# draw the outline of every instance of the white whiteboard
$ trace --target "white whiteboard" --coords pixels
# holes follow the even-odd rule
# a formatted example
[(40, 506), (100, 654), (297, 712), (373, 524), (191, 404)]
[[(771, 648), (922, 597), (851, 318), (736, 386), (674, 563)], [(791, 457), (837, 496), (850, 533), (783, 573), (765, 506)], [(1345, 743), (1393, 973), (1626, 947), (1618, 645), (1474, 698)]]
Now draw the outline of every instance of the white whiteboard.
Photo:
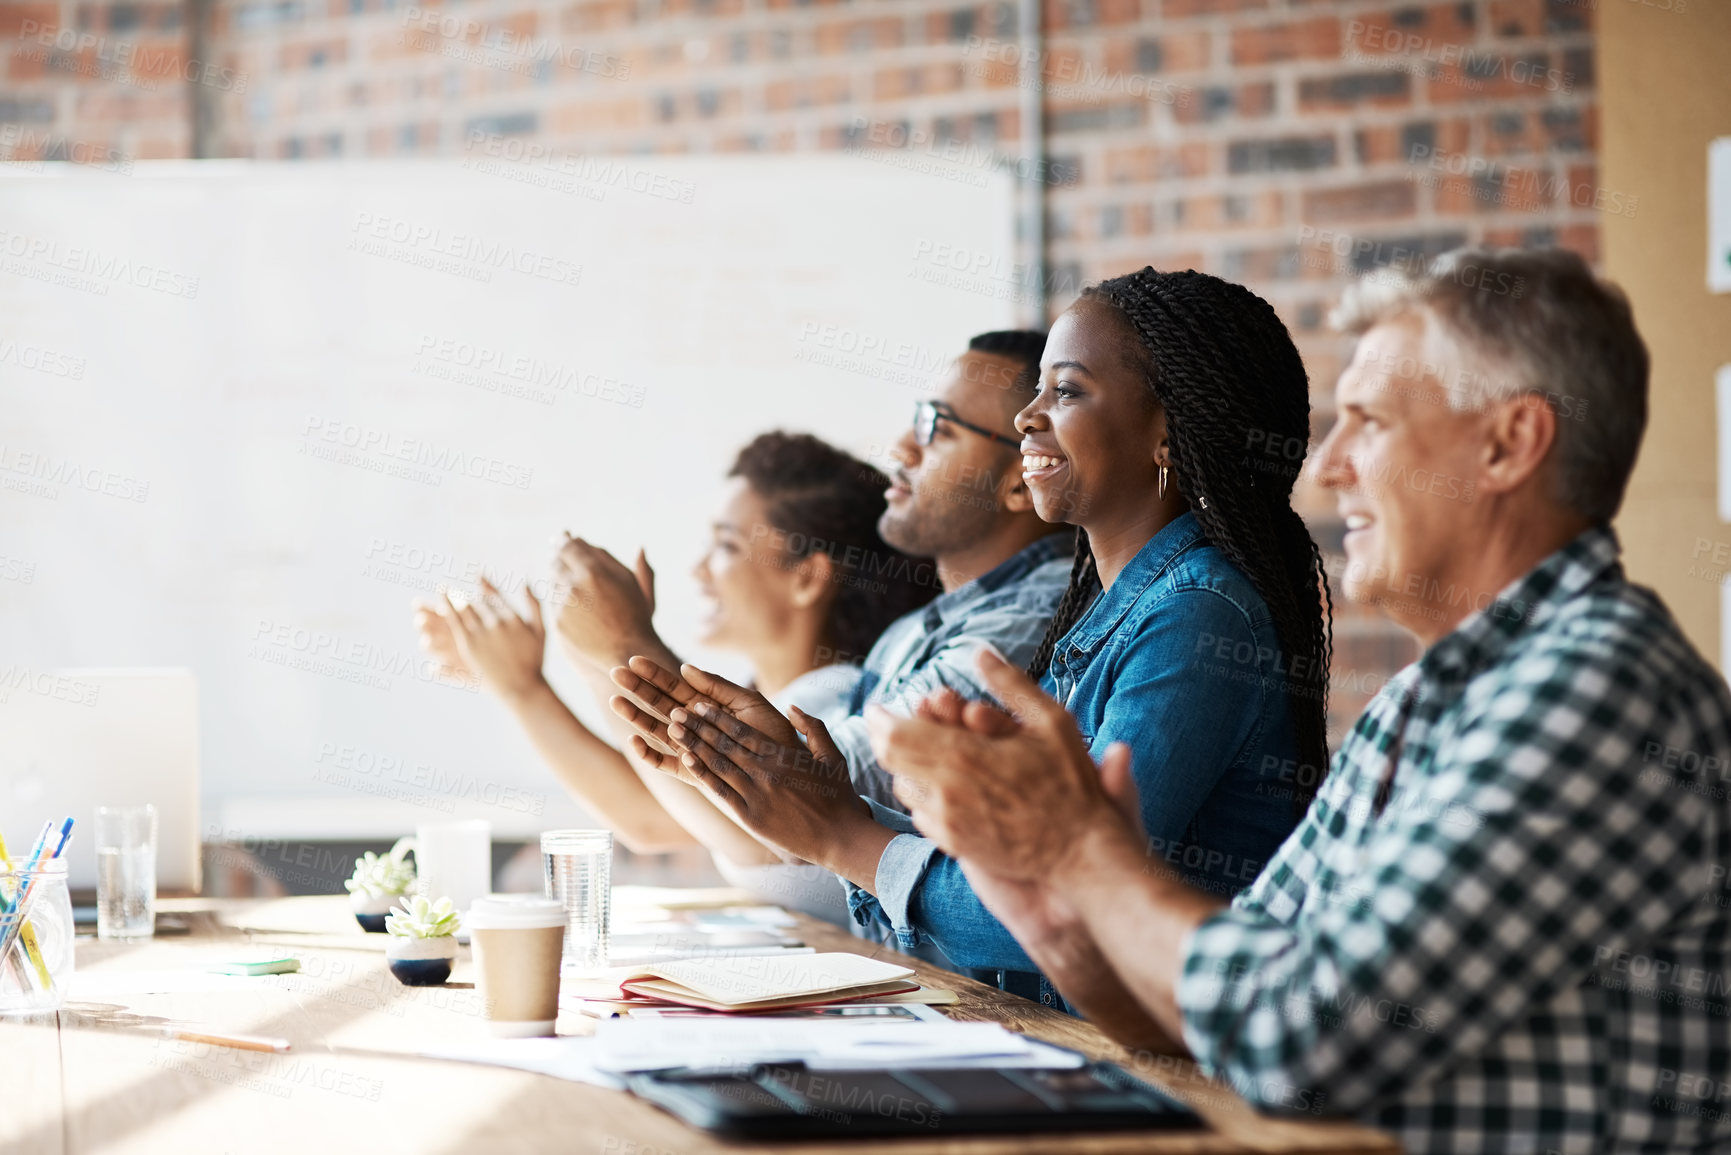
[[(652, 158), (572, 175), (525, 167), (483, 172), (457, 163), (269, 164), (213, 162), (139, 164), (122, 174), (17, 165), (0, 183), (0, 666), (15, 679), (0, 719), (34, 693), (16, 672), (87, 666), (190, 666), (200, 678), (204, 813), (233, 833), (256, 834), (310, 812), (329, 833), (384, 835), (447, 816), (487, 816), (499, 831), (528, 832), (581, 819), (492, 699), (432, 682), (415, 646), (408, 601), (443, 584), (468, 587), (480, 565), (516, 584), (544, 576), (557, 530), (578, 532), (626, 557), (641, 543), (660, 573), (660, 627), (676, 649), (737, 669), (689, 647), (696, 607), (689, 572), (706, 536), (714, 488), (740, 445), (765, 428), (810, 430), (879, 464), (924, 389), (971, 333), (1011, 325), (1016, 310), (995, 270), (1010, 268), (1014, 197), (1008, 176), (946, 181), (857, 158)], [(555, 654), (547, 667), (569, 701), (584, 697)]]

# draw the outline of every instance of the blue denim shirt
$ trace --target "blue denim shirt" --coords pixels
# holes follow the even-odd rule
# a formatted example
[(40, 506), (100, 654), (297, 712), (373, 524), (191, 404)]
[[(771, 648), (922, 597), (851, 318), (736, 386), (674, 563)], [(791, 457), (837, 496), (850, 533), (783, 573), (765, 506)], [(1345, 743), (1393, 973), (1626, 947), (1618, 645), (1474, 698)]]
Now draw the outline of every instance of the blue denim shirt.
[[(1249, 885), (1296, 825), (1301, 813), (1288, 782), (1297, 757), (1287, 686), (1289, 672), (1269, 611), (1247, 577), (1205, 538), (1194, 516), (1186, 512), (1150, 540), (1059, 642), (1043, 686), (1068, 707), (1097, 761), (1113, 741), (1130, 744), (1143, 819), (1155, 860), (1193, 885), (1228, 897)], [(1032, 972), (1029, 956), (972, 892), (958, 864), (915, 833), (902, 833), (885, 850), (876, 873), (877, 899), (856, 888), (849, 894), (857, 919), (886, 915), (904, 949), (932, 941), (959, 967)], [(905, 815), (874, 805), (879, 820), (899, 831), (913, 831)]]

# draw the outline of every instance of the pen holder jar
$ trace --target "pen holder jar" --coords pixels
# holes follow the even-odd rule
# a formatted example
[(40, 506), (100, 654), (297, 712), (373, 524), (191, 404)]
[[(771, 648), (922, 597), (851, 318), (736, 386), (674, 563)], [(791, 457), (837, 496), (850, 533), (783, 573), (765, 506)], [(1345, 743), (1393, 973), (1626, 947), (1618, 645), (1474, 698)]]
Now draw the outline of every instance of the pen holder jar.
[(0, 1014), (58, 1010), (65, 998), (65, 984), (74, 970), (74, 922), (67, 882), (65, 859), (44, 862), (36, 869), (0, 870), (0, 958)]

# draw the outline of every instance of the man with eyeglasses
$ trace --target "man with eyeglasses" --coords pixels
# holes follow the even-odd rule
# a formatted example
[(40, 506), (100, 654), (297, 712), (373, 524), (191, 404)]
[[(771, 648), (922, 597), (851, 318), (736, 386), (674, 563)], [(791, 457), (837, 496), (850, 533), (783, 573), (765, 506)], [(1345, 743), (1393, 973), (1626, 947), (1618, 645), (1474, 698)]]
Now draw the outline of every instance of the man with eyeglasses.
[[(989, 646), (1021, 666), (1030, 660), (1069, 581), (1074, 532), (1040, 520), (1021, 474), (1020, 443), (1012, 420), (1031, 397), (1046, 336), (1039, 331), (1011, 330), (978, 334), (954, 363), (932, 399), (917, 402), (912, 426), (894, 443), (869, 455), (892, 479), (878, 529), (885, 542), (911, 555), (932, 558), (943, 594), (892, 624), (866, 654), (847, 718), (828, 727), (852, 779), (836, 788), (873, 800), (892, 822), (902, 809), (872, 751), (862, 711), (873, 704), (904, 714), (927, 696), (947, 687), (972, 700), (985, 695), (977, 670), (978, 653)], [(677, 661), (656, 639), (633, 636), (630, 621), (648, 621), (647, 605), (639, 613), (573, 614), (569, 630), (563, 613), (555, 626), (566, 642), (605, 669), (631, 655), (652, 655), (670, 671)], [(594, 546), (571, 541), (561, 555), (576, 603), (616, 606), (642, 597), (629, 570)], [(645, 704), (665, 721), (668, 701), (647, 683), (628, 699), (614, 698), (614, 709), (629, 720)], [(849, 895), (862, 933), (878, 939), (894, 933), (879, 918), (870, 894)], [(791, 723), (755, 694), (759, 726), (776, 726), (797, 746)], [(670, 770), (668, 747), (653, 749), (639, 740), (632, 745), (638, 758)], [(943, 964), (934, 949), (914, 950)]]
[[(980, 649), (989, 645), (1020, 665), (1031, 659), (1068, 580), (1073, 549), (1072, 530), (1057, 533), (1035, 513), (1023, 476), (1013, 417), (1030, 399), (1046, 335), (1037, 331), (1005, 330), (974, 336), (932, 398), (916, 404), (913, 424), (897, 442), (870, 455), (892, 480), (878, 529), (886, 542), (910, 554), (932, 558), (944, 594), (891, 625), (865, 657), (849, 718), (831, 729), (846, 756), (859, 794), (899, 809), (871, 750), (861, 712), (871, 703), (902, 711), (945, 686), (971, 699), (983, 696), (974, 661)], [(555, 627), (566, 643), (604, 669), (635, 653), (674, 659), (656, 639), (637, 636), (650, 613), (631, 571), (596, 546), (573, 540), (561, 551), (562, 570), (573, 587), (569, 605), (634, 606), (632, 612), (561, 613)]]
[(901, 810), (871, 749), (861, 712), (871, 703), (905, 713), (927, 694), (946, 686), (972, 699), (984, 696), (973, 659), (988, 644), (1018, 666), (1029, 662), (1068, 582), (1073, 550), (1073, 530), (1057, 532), (1036, 514), (1021, 474), (1020, 443), (1014, 435), (1013, 418), (1031, 397), (1045, 334), (1015, 329), (974, 336), (934, 398), (917, 403), (913, 427), (889, 449), (884, 467), (892, 482), (878, 530), (886, 542), (910, 554), (933, 558), (944, 594), (892, 624), (867, 655), (849, 720), (830, 729), (860, 795)]
[[(1029, 663), (1068, 584), (1073, 559), (1074, 533), (1067, 525), (1058, 532), (1036, 514), (1021, 471), (1020, 442), (1014, 435), (1014, 417), (1032, 396), (1046, 336), (1038, 331), (993, 331), (974, 337), (932, 399), (916, 403), (913, 426), (892, 446), (871, 455), (892, 479), (878, 529), (885, 542), (912, 555), (932, 558), (944, 593), (893, 623), (866, 654), (847, 718), (827, 726), (835, 748), (820, 751), (836, 769), (845, 760), (847, 780), (821, 786), (826, 794), (869, 799), (880, 821), (881, 845), (857, 847), (859, 854), (891, 870), (911, 839), (889, 846), (896, 834), (912, 830), (871, 747), (863, 712), (870, 705), (907, 715), (925, 697), (947, 688), (972, 701), (987, 695), (976, 665), (981, 650), (990, 647), (1019, 667)], [(631, 671), (615, 670), (614, 679), (632, 698), (614, 698), (612, 708), (640, 731), (633, 751), (650, 765), (674, 772), (677, 762), (665, 740), (668, 714), (678, 705), (692, 705), (700, 695), (651, 650), (635, 649)], [(740, 690), (741, 719), (783, 743), (767, 760), (778, 764), (809, 757), (794, 725), (756, 692)], [(850, 886), (849, 903), (865, 935), (887, 939), (895, 935), (871, 893)], [(945, 965), (936, 947), (900, 941), (899, 948)], [(779, 808), (795, 820), (808, 811), (790, 804)], [(975, 976), (995, 982), (996, 971)], [(717, 697), (724, 709), (738, 701)], [(752, 821), (734, 815), (749, 830)]]

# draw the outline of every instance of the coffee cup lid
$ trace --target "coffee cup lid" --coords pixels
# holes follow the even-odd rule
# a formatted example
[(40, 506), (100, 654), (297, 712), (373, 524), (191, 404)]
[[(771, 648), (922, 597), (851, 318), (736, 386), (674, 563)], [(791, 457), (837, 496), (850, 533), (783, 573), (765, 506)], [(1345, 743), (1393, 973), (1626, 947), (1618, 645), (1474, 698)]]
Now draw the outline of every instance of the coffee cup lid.
[(567, 920), (563, 905), (558, 900), (532, 894), (493, 894), (475, 900), (464, 915), (463, 922), (467, 929), (529, 929), (553, 926), (562, 927)]

